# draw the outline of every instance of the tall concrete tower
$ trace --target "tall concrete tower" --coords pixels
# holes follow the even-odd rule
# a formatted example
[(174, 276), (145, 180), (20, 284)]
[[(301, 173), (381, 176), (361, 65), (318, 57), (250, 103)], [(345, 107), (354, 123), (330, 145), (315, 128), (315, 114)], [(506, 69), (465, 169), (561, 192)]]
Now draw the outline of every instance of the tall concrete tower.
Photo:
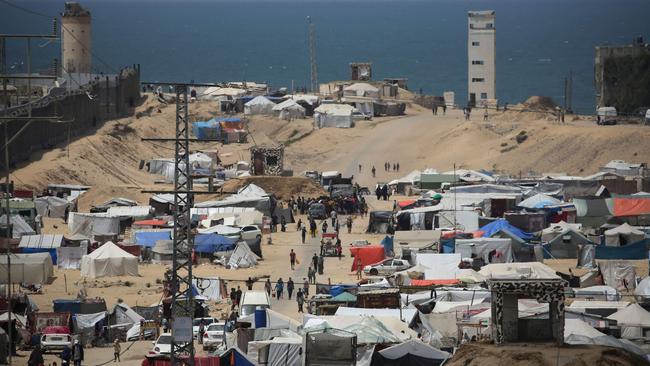
[(92, 62), (91, 49), (91, 13), (76, 2), (65, 2), (65, 11), (62, 15), (62, 25), (61, 30), (62, 44), (62, 74), (69, 73), (78, 73), (87, 74), (91, 73)]
[(495, 56), (496, 42), (495, 11), (490, 10), (486, 11), (468, 11), (468, 100), (471, 105), (480, 106), (486, 103), (493, 104), (496, 102), (496, 71)]

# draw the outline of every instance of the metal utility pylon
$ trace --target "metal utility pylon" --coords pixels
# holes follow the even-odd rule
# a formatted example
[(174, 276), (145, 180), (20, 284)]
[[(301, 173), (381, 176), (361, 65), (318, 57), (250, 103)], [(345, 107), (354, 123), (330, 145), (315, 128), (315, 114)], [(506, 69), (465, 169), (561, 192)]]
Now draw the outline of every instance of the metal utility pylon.
[[(176, 99), (175, 143), (174, 206), (173, 248), (172, 261), (172, 303), (171, 307), (172, 317), (172, 346), (171, 359), (173, 365), (180, 364), (194, 365), (194, 349), (191, 331), (191, 324), (194, 312), (194, 304), (192, 292), (192, 257), (193, 239), (191, 235), (191, 219), (190, 210), (193, 204), (191, 169), (189, 159), (190, 152), (189, 144), (188, 94), (186, 85), (175, 85)], [(190, 340), (178, 339), (180, 335), (175, 330), (179, 328), (173, 325), (177, 322), (190, 323), (189, 331)], [(189, 358), (181, 360), (180, 355), (187, 356)]]
[(317, 67), (315, 45), (315, 29), (314, 25), (311, 21), (311, 17), (308, 15), (307, 19), (309, 30), (308, 28), (309, 36), (309, 49), (311, 72), (311, 78), (310, 82), (311, 82), (310, 88), (312, 93), (318, 92), (319, 85), (318, 84), (318, 80)]

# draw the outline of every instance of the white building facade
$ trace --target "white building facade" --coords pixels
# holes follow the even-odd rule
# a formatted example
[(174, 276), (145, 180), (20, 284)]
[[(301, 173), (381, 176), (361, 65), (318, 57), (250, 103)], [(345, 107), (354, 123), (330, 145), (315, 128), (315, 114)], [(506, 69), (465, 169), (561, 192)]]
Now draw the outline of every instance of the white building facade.
[(495, 11), (491, 10), (485, 11), (468, 11), (468, 103), (473, 106), (491, 105), (496, 104), (496, 64), (495, 60), (496, 46), (496, 42)]

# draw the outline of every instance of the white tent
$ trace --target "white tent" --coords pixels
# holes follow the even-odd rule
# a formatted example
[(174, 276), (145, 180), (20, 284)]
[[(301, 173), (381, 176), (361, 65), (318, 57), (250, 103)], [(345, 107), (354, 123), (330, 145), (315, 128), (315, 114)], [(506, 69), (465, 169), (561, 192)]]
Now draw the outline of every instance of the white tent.
[(81, 276), (93, 278), (117, 276), (138, 276), (138, 258), (123, 250), (113, 243), (109, 241), (88, 255), (83, 256), (81, 262)]
[(304, 118), (306, 113), (305, 108), (290, 98), (285, 101), (274, 106), (272, 109), (275, 115), (281, 119), (286, 120), (290, 120), (300, 118)]
[(367, 83), (356, 83), (343, 88), (344, 96), (351, 96), (370, 97), (379, 98), (379, 89)]
[(646, 277), (639, 283), (634, 291), (634, 294), (640, 297), (645, 299), (650, 298), (650, 276), (649, 276), (647, 277)]
[(57, 258), (57, 267), (64, 269), (79, 269), (81, 264), (81, 259), (87, 252), (86, 246), (80, 246), (78, 247), (60, 247), (56, 248)]
[(69, 212), (68, 226), (72, 235), (80, 234), (91, 239), (95, 236), (107, 236), (118, 235), (120, 232), (120, 217), (107, 214), (108, 213), (89, 213)]
[[(18, 215), (11, 215), (9, 220), (12, 227), (12, 238), (20, 238), (24, 235), (33, 235), (37, 234), (35, 230), (26, 222), (22, 216)], [(3, 214), (0, 218), (0, 224), (5, 225), (7, 221), (6, 215)]]
[(234, 250), (229, 259), (228, 264), (231, 268), (247, 268), (255, 266), (260, 258), (254, 253), (252, 251), (246, 242), (238, 242)]
[[(53, 266), (51, 257), (49, 253), (31, 253), (29, 254), (10, 254), (11, 264), (11, 283), (42, 284), (47, 283), (53, 275)], [(0, 284), (8, 284), (8, 255), (0, 255)]]
[(409, 355), (413, 355), (421, 358), (433, 360), (444, 360), (450, 357), (449, 352), (442, 351), (420, 341), (414, 340), (410, 340), (403, 343), (392, 346), (384, 349), (378, 352), (384, 357), (393, 360), (401, 359)]
[(43, 197), (39, 197), (34, 200), (35, 207), (37, 211), (37, 213), (43, 217), (60, 218), (64, 218), (69, 204), (67, 200), (65, 199), (54, 196), (45, 196)]
[(455, 252), (461, 254), (463, 258), (470, 258), (474, 255), (479, 258), (481, 258), (487, 263), (508, 263), (513, 262), (512, 245), (512, 239), (508, 238), (476, 238), (472, 239), (455, 239)]
[(564, 341), (568, 344), (592, 344), (612, 347), (621, 348), (646, 358), (646, 352), (634, 344), (625, 340), (617, 339), (600, 332), (583, 321), (579, 319), (566, 319), (564, 329)]
[(418, 265), (425, 267), (425, 275), (424, 279), (433, 280), (454, 279), (457, 271), (458, 271), (458, 266), (462, 259), (459, 253), (444, 254), (432, 253), (416, 253), (415, 261), (417, 266)]
[(604, 232), (607, 246), (619, 246), (622, 244), (629, 244), (637, 242), (643, 240), (645, 237), (645, 233), (642, 231), (626, 223), (625, 223), (617, 227)]
[(562, 235), (570, 231), (572, 231), (577, 233), (581, 233), (582, 229), (582, 224), (567, 223), (561, 220), (560, 222), (552, 224), (547, 228), (542, 230), (542, 234), (541, 239), (544, 242), (550, 241), (560, 235)]
[(275, 105), (272, 101), (263, 96), (258, 96), (247, 102), (244, 106), (244, 114), (249, 115), (267, 114), (272, 114), (273, 110), (272, 110)]
[(596, 300), (605, 300), (616, 301), (620, 299), (619, 292), (614, 288), (609, 286), (601, 285), (599, 286), (594, 286), (574, 289), (575, 297), (578, 298), (586, 298)]
[(317, 128), (332, 127), (345, 128), (349, 128), (353, 126), (352, 113), (354, 109), (352, 106), (345, 104), (323, 104), (314, 110), (314, 123)]
[(621, 334), (622, 338), (632, 339), (635, 338), (641, 338), (646, 336), (646, 330), (650, 329), (650, 313), (636, 303), (633, 303), (626, 307), (607, 317), (610, 319), (616, 320), (617, 324), (621, 326)]

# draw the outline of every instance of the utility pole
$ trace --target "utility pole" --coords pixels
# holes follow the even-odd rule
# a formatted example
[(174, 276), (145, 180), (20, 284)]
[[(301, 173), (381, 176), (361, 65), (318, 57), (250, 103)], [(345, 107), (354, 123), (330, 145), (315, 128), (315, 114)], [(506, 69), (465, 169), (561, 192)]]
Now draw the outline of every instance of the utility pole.
[(314, 93), (318, 92), (319, 84), (318, 86), (317, 64), (316, 60), (315, 43), (315, 28), (310, 16), (307, 16), (308, 29), (309, 39), (309, 51), (311, 71), (311, 92)]
[(146, 193), (169, 193), (174, 194), (172, 272), (170, 288), (172, 293), (171, 314), (172, 342), (171, 357), (172, 365), (194, 365), (194, 346), (192, 336), (192, 323), (195, 305), (192, 292), (192, 262), (193, 240), (190, 211), (194, 201), (194, 194), (209, 194), (214, 192), (197, 192), (192, 189), (192, 172), (189, 159), (190, 153), (190, 142), (197, 141), (222, 141), (217, 139), (199, 140), (189, 137), (190, 130), (188, 104), (188, 88), (192, 86), (209, 86), (213, 84), (178, 83), (141, 82), (148, 85), (174, 86), (176, 100), (175, 137), (143, 138), (142, 141), (171, 141), (175, 142), (174, 167), (174, 186), (173, 191), (142, 191)]
[[(31, 80), (36, 79), (56, 79), (56, 71), (54, 76), (33, 75), (31, 71), (31, 39), (44, 39), (53, 40), (58, 39), (57, 32), (56, 19), (53, 19), (53, 34), (47, 34), (19, 35), (9, 34), (0, 34), (0, 62), (1, 66), (0, 71), (2, 80), (3, 104), (2, 108), (4, 112), (0, 120), (3, 125), (4, 136), (5, 192), (4, 190), (6, 223), (6, 235), (5, 240), (7, 260), (7, 278), (6, 289), (8, 308), (8, 322), (9, 364), (12, 364), (13, 349), (12, 302), (11, 259), (10, 242), (12, 238), (10, 200), (11, 193), (9, 188), (10, 184), (10, 170), (9, 147), (12, 142), (35, 120), (44, 121), (57, 121), (61, 118), (55, 116), (49, 117), (32, 117), (32, 107), (31, 103), (32, 97)], [(27, 97), (28, 112), (26, 117), (8, 117), (8, 108), (10, 104), (10, 99), (7, 92), (7, 81), (10, 79), (26, 79), (28, 84)], [(27, 76), (8, 75), (7, 70), (6, 39), (26, 39)], [(25, 122), (17, 132), (9, 139), (9, 121), (23, 121)]]
[(564, 111), (567, 112), (572, 112), (572, 91), (573, 77), (572, 72), (571, 70), (566, 78), (565, 76), (564, 83)]

